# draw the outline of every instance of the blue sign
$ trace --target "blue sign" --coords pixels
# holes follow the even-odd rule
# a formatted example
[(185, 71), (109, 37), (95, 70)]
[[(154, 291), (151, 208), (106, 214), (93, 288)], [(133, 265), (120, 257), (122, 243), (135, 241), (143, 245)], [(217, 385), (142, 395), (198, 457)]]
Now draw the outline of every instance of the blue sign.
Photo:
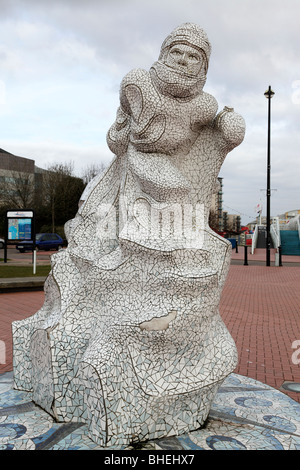
[(33, 211), (7, 211), (7, 240), (10, 241), (29, 240), (33, 238)]

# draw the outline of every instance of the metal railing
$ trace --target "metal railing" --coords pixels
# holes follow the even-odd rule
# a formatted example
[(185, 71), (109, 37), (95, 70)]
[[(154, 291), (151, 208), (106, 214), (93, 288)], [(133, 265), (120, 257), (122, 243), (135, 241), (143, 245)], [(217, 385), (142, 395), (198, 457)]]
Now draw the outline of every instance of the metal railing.
[(251, 250), (251, 254), (255, 254), (254, 253), (256, 247), (258, 235), (258, 225), (256, 225), (252, 236), (252, 243)]

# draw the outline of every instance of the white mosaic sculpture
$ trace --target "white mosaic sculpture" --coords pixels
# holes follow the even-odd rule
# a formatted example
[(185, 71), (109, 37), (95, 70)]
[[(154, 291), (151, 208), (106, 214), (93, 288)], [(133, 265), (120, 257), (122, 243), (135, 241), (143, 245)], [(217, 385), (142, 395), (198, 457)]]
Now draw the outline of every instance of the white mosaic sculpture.
[(231, 244), (209, 228), (208, 219), (212, 195), (222, 162), (228, 153), (243, 141), (245, 128), (244, 120), (229, 107), (217, 113), (218, 106), (214, 97), (202, 91), (205, 82), (211, 48), (205, 32), (196, 25), (188, 23), (175, 29), (163, 43), (159, 59), (148, 71), (139, 69), (131, 71), (121, 82), (120, 105), (115, 122), (108, 132), (108, 144), (115, 156), (109, 168), (90, 183), (83, 194), (77, 216), (66, 224), (68, 247), (51, 257), (52, 270), (45, 284), (45, 302), (41, 310), (27, 320), (13, 323), (15, 389), (33, 390), (33, 400), (61, 422), (82, 421), (88, 423), (91, 438), (103, 446), (118, 445), (182, 433), (200, 427), (206, 418), (218, 387), (236, 366), (237, 356), (235, 344), (219, 315), (219, 301), (230, 263)]

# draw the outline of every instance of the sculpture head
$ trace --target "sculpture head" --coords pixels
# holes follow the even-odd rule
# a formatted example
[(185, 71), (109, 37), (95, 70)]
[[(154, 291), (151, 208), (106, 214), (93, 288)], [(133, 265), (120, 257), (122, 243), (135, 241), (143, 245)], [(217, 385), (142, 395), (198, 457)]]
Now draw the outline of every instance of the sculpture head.
[[(184, 23), (184, 24), (174, 29), (167, 37), (162, 44), (160, 53), (159, 60), (165, 63), (171, 62), (174, 55), (174, 50), (180, 49), (188, 52), (198, 58), (202, 65), (198, 72), (202, 71), (206, 75), (208, 69), (208, 65), (211, 52), (211, 45), (204, 30), (197, 25), (192, 23)], [(195, 59), (191, 56), (194, 66), (195, 64)]]
[(197, 25), (192, 23), (185, 23), (174, 29), (167, 37), (162, 44), (158, 61), (152, 67), (159, 82), (161, 88), (166, 90), (167, 83), (167, 92), (172, 95), (178, 97), (183, 97), (194, 96), (201, 92), (206, 81), (206, 77), (211, 50), (211, 46), (205, 31)]

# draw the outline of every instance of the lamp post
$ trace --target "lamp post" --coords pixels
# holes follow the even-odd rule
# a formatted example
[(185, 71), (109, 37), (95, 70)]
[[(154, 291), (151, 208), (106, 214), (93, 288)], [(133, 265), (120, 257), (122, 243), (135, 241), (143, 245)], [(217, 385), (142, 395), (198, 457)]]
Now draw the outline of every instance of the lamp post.
[(271, 99), (275, 93), (271, 89), (270, 85), (268, 89), (263, 95), (268, 99), (268, 129), (267, 164), (267, 195), (266, 193), (267, 199), (267, 229), (266, 252), (266, 266), (270, 266), (270, 249), (271, 245), (270, 230), (270, 197), (271, 193), (270, 182), (270, 171), (271, 167), (270, 156), (270, 143), (271, 131), (270, 133), (271, 125)]

